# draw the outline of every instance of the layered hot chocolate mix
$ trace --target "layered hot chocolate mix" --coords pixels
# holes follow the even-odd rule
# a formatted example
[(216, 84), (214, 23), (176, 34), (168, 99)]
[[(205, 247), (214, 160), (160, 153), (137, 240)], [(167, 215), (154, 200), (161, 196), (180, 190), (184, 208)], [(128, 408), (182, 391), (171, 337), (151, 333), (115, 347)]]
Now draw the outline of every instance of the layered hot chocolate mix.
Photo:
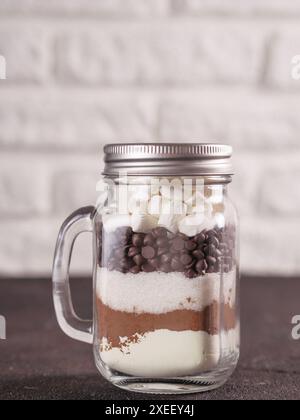
[[(181, 372), (192, 373), (218, 363), (221, 353), (221, 339), (224, 352), (236, 347), (236, 329), (238, 325), (236, 318), (236, 285), (235, 230), (231, 225), (223, 228), (206, 229), (191, 238), (179, 232), (175, 234), (162, 227), (157, 227), (146, 233), (134, 232), (131, 227), (118, 228), (112, 232), (108, 232), (103, 229), (98, 239), (102, 246), (99, 257), (96, 306), (98, 317), (98, 334), (100, 338), (100, 348), (103, 359), (110, 367), (132, 374), (145, 374), (156, 368), (167, 375)], [(162, 348), (169, 349), (171, 367), (167, 368), (161, 360)], [(182, 359), (186, 359), (186, 366), (184, 369)]]

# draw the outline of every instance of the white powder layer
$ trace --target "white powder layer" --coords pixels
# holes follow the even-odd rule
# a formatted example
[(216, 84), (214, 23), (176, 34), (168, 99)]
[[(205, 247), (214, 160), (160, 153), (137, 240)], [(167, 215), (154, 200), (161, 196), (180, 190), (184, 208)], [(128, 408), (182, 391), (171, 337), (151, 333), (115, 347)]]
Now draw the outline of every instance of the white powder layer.
[(101, 358), (107, 366), (124, 374), (145, 377), (169, 377), (193, 375), (197, 375), (213, 368), (219, 363), (221, 355), (235, 353), (237, 354), (239, 350), (239, 331), (234, 329), (220, 335), (210, 335), (205, 332), (199, 331), (188, 331), (176, 332), (165, 329), (147, 333), (136, 343), (131, 343), (126, 345), (126, 338), (123, 338), (124, 345), (121, 349), (115, 348), (103, 350), (106, 344), (105, 340), (102, 341), (102, 345)]
[(233, 307), (235, 303), (236, 285), (236, 272), (234, 271), (223, 275), (221, 280), (221, 274), (209, 274), (193, 279), (187, 279), (183, 273), (166, 273), (156, 272), (152, 273), (126, 274), (120, 273), (116, 271), (110, 271), (105, 268), (98, 269), (97, 280), (97, 294), (104, 304), (115, 310), (127, 312), (143, 313), (144, 312), (156, 314), (169, 312), (175, 310), (185, 309), (198, 311), (202, 310), (213, 302), (224, 302)]

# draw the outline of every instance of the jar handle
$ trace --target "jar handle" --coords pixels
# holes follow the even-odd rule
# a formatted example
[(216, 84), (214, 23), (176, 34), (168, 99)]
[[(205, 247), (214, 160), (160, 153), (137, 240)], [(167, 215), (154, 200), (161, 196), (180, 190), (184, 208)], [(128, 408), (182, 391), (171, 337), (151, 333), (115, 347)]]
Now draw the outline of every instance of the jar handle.
[(81, 233), (88, 232), (93, 232), (93, 215), (95, 211), (94, 207), (90, 206), (79, 209), (69, 216), (63, 224), (60, 230), (56, 246), (54, 259), (52, 280), (53, 282), (53, 296), (56, 315), (59, 325), (65, 334), (72, 338), (89, 344), (93, 344), (93, 321), (88, 321), (80, 319), (76, 314), (73, 305), (71, 295), (69, 277), (70, 265), (74, 243), (76, 239)]

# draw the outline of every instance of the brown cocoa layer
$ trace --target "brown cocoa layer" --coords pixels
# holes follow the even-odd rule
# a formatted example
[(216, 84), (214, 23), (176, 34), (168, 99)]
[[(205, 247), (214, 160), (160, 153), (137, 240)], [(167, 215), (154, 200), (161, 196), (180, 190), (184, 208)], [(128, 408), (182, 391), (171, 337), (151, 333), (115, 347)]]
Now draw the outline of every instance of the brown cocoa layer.
[(100, 338), (106, 338), (111, 347), (121, 347), (120, 337), (128, 337), (128, 342), (135, 342), (137, 337), (156, 330), (165, 329), (173, 331), (204, 331), (211, 335), (219, 334), (220, 330), (220, 319), (223, 319), (223, 328), (227, 331), (236, 327), (236, 318), (235, 309), (226, 304), (226, 305), (215, 302), (208, 306), (202, 311), (198, 311), (183, 309), (160, 314), (140, 313), (132, 313), (115, 310), (106, 305), (99, 299), (97, 299), (97, 307), (99, 327)]

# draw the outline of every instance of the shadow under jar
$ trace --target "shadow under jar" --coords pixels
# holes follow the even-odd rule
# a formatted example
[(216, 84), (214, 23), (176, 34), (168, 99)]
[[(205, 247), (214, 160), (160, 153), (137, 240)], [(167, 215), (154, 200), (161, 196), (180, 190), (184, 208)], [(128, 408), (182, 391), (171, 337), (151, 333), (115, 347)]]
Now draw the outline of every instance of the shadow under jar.
[[(140, 145), (109, 145), (105, 147), (106, 164), (103, 179), (103, 190), (96, 208), (85, 208), (74, 213), (63, 225), (57, 244), (53, 275), (55, 304), (58, 321), (65, 332), (72, 337), (93, 344), (96, 364), (103, 376), (118, 387), (134, 391), (157, 393), (179, 393), (200, 392), (216, 388), (225, 383), (236, 367), (239, 356), (239, 253), (237, 216), (235, 208), (228, 196), (228, 186), (232, 178), (231, 147), (217, 144), (146, 144)], [(94, 238), (94, 322), (83, 321), (77, 318), (72, 307), (68, 276), (70, 256), (75, 238), (83, 231), (92, 231)]]

